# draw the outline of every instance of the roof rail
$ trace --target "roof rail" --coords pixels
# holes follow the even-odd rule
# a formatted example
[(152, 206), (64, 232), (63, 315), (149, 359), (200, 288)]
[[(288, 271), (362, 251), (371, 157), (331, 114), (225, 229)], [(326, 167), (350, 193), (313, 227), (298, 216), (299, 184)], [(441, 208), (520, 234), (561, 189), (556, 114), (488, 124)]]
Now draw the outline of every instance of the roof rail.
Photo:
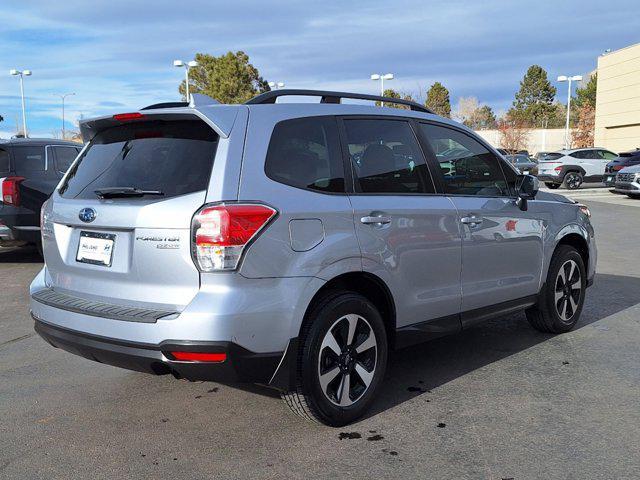
[(247, 101), (246, 104), (272, 104), (276, 102), (276, 99), (282, 96), (306, 96), (321, 97), (320, 103), (327, 103), (340, 104), (342, 99), (353, 99), (377, 101), (409, 106), (411, 110), (427, 113), (434, 113), (432, 110), (414, 101), (374, 95), (341, 92), (297, 89), (278, 89), (261, 94)]

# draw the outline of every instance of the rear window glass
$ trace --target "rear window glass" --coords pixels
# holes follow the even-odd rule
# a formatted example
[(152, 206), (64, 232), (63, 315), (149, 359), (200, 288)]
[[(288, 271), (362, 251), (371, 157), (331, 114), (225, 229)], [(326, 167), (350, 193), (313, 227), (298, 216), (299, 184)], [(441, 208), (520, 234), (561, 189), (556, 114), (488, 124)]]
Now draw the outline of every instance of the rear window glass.
[(0, 174), (5, 174), (9, 172), (10, 170), (9, 158), (9, 154), (6, 150), (2, 149), (0, 149)]
[(218, 137), (213, 130), (201, 121), (153, 121), (135, 123), (110, 128), (98, 133), (78, 161), (70, 171), (59, 192), (65, 198), (96, 198), (95, 190), (119, 187), (131, 187), (143, 190), (162, 191), (164, 198), (196, 192), (207, 188), (217, 145)]
[(13, 151), (15, 170), (18, 175), (22, 175), (34, 172), (41, 172), (45, 170), (45, 151), (44, 146), (13, 146)]

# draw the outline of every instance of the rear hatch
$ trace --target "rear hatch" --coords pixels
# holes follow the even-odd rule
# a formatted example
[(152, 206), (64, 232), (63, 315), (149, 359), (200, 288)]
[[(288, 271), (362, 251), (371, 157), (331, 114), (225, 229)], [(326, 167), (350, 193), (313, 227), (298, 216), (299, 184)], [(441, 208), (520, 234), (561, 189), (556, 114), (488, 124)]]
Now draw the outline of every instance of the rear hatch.
[(564, 155), (560, 153), (552, 152), (554, 153), (548, 153), (543, 156), (538, 163), (538, 174), (543, 175), (558, 175), (560, 172), (553, 170), (557, 167), (562, 166), (562, 162), (557, 160), (562, 158)]
[(67, 175), (45, 209), (43, 234), (46, 265), (54, 289), (62, 293), (90, 300), (121, 305), (179, 310), (191, 300), (199, 289), (199, 274), (191, 257), (190, 232), (192, 216), (204, 203), (219, 137), (208, 125), (194, 117), (184, 120), (155, 120), (151, 116), (110, 126), (99, 131)]

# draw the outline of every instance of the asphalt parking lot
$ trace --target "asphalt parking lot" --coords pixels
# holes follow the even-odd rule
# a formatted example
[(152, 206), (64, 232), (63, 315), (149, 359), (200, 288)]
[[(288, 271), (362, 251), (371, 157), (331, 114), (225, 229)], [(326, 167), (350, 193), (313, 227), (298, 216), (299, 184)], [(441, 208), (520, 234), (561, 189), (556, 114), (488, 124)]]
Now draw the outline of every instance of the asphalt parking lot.
[(376, 478), (583, 479), (640, 478), (640, 249), (639, 245), (640, 201), (585, 190), (574, 194), (591, 208), (598, 237), (599, 269), (576, 331), (560, 336), (545, 335), (530, 328), (522, 314), (494, 320), (463, 333), (396, 353), (391, 359), (383, 392), (368, 417), (342, 430), (308, 424), (291, 415), (273, 392), (256, 387), (240, 389), (212, 383), (190, 383), (167, 377), (155, 377), (100, 365), (52, 348), (34, 334), (28, 311), (28, 284), (42, 265), (34, 252), (24, 249), (0, 252), (0, 479), (46, 478)]

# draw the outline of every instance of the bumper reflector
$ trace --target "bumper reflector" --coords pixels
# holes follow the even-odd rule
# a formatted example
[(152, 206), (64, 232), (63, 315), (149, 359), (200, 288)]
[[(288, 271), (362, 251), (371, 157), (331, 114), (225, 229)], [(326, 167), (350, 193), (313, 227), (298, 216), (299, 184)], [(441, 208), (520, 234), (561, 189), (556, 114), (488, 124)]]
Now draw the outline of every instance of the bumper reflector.
[(180, 361), (203, 362), (220, 363), (226, 361), (227, 353), (215, 353), (193, 352), (170, 352), (171, 356), (176, 360)]

